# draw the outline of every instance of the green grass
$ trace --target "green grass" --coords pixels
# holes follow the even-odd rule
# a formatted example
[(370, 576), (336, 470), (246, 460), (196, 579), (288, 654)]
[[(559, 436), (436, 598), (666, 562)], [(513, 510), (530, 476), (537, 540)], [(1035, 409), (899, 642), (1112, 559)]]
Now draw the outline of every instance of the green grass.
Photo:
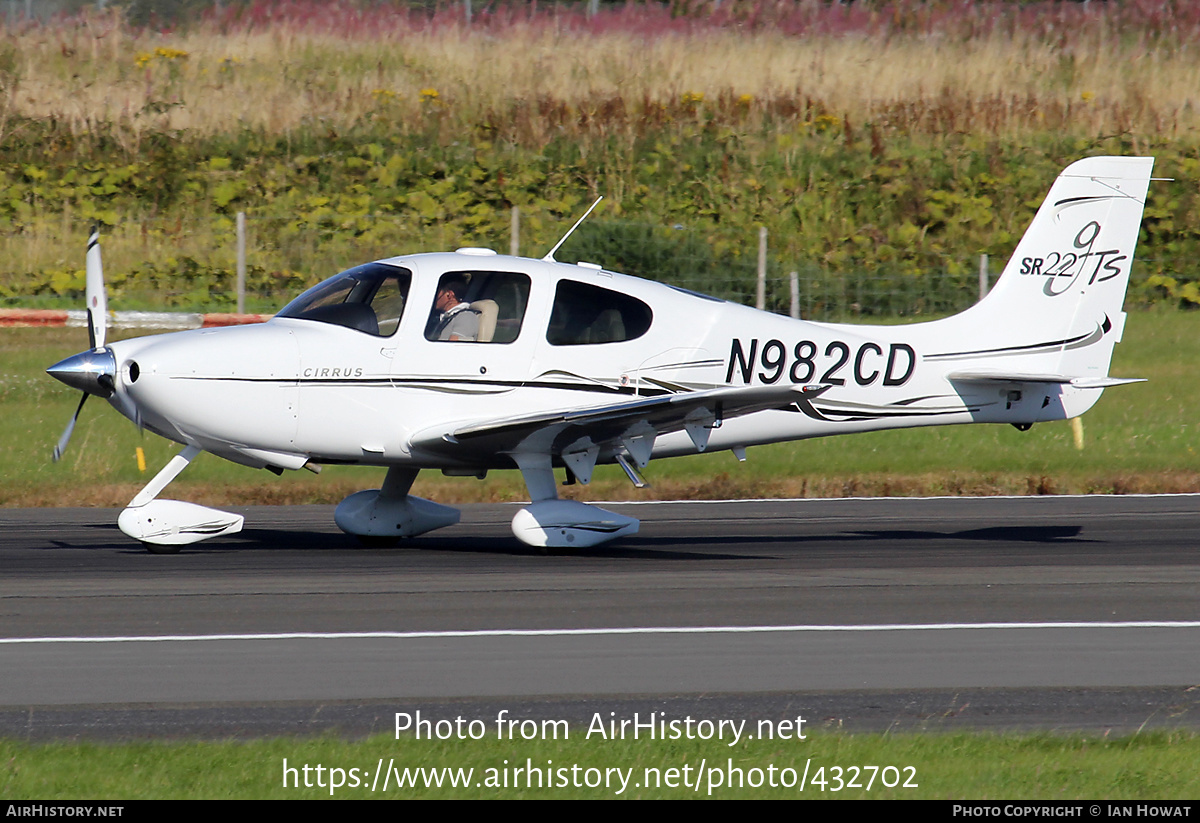
[[(807, 798), (1066, 800), (1104, 798), (1108, 800), (1193, 798), (1200, 795), (1200, 775), (1194, 767), (1200, 755), (1200, 736), (1183, 733), (1154, 733), (1119, 739), (1086, 736), (951, 734), (915, 735), (809, 733), (806, 740), (744, 741), (732, 747), (717, 741), (586, 740), (583, 728), (574, 728), (569, 740), (500, 741), (495, 739), (431, 741), (379, 736), (358, 743), (328, 738), (237, 742), (92, 744), (87, 743), (30, 744), (0, 740), (0, 793), (8, 800), (191, 798), (228, 799), (404, 798), (658, 798), (709, 797), (708, 780), (717, 781), (713, 768), (724, 768), (723, 785), (712, 789), (712, 797)], [(468, 787), (371, 791), (369, 785), (380, 759), (401, 769), (449, 767), (474, 770)], [(566, 768), (567, 783), (591, 768), (633, 770), (626, 790), (618, 796), (615, 787), (513, 787), (512, 769), (528, 762), (539, 768)], [(835, 792), (837, 766), (844, 781), (851, 781), (851, 766), (890, 766), (899, 768), (900, 785), (884, 787), (880, 770), (868, 792), (869, 771), (859, 771), (860, 788), (845, 787)], [(636, 787), (653, 768), (665, 781), (669, 770), (688, 766), (689, 787)], [(317, 783), (316, 764), (322, 764), (325, 787), (304, 787), (304, 772), (297, 771), (300, 788), (283, 788), (285, 757), (290, 768), (310, 764), (309, 782)], [(358, 769), (362, 786), (328, 790), (329, 768)], [(769, 786), (769, 768), (775, 766), (775, 779), (797, 780), (785, 768), (802, 776), (807, 764), (809, 782), (805, 789)], [(741, 769), (745, 782), (765, 780), (768, 785), (728, 787), (730, 766)], [(493, 773), (499, 787), (475, 786), (487, 780), (487, 769), (509, 769), (507, 789), (501, 771)], [(824, 788), (811, 782), (823, 767)]]
[[(943, 427), (830, 438), (749, 449), (749, 461), (740, 464), (726, 453), (654, 461), (646, 472), (653, 488), (635, 491), (615, 467), (600, 467), (591, 486), (574, 488), (585, 499), (653, 499), (657, 497), (806, 496), (1167, 491), (1200, 491), (1195, 408), (1200, 407), (1200, 388), (1189, 376), (1186, 356), (1200, 333), (1200, 313), (1157, 311), (1130, 314), (1124, 342), (1116, 348), (1112, 374), (1148, 378), (1150, 382), (1110, 389), (1083, 419), (1085, 449), (1076, 450), (1069, 423), (1042, 424), (1023, 434), (1005, 425)], [(122, 505), (180, 448), (154, 435), (140, 432), (96, 398), (86, 406), (65, 459), (51, 464), (50, 451), (77, 404), (78, 394), (43, 374), (46, 366), (81, 349), (82, 330), (8, 329), (0, 331), (0, 476), (4, 476), (0, 505)], [(173, 485), (175, 496), (214, 503), (335, 502), (355, 489), (378, 486), (382, 469), (330, 467), (318, 477), (302, 471), (279, 478), (202, 454)], [(425, 471), (415, 492), (443, 501), (520, 500), (526, 493), (517, 472), (494, 472), (485, 482), (447, 478)], [(141, 446), (149, 463), (146, 474), (138, 472), (135, 451)]]

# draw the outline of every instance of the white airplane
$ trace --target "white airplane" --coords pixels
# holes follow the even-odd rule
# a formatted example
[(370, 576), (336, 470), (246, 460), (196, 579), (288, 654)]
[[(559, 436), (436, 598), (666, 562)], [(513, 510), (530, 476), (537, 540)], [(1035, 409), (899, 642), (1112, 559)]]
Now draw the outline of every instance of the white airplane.
[(540, 260), (503, 256), (482, 248), (394, 257), (349, 269), (304, 292), (267, 323), (106, 342), (106, 308), (97, 235), (88, 244), (86, 286), (91, 348), (50, 367), (49, 374), (85, 393), (54, 454), (59, 458), (87, 396), (98, 395), (135, 423), (185, 446), (119, 515), (120, 529), (157, 553), (242, 529), (242, 516), (157, 496), (201, 450), (276, 473), (337, 463), (388, 467), (382, 488), (350, 494), (335, 510), (336, 525), (367, 543), (393, 541), (457, 523), (458, 510), (408, 494), (420, 469), (480, 478), (492, 469), (520, 469), (532, 500), (512, 520), (514, 535), (529, 546), (587, 547), (637, 532), (638, 520), (557, 496), (555, 468), (563, 468), (568, 482), (588, 483), (597, 464), (618, 463), (637, 486), (650, 459), (729, 449), (741, 460), (752, 445), (881, 429), (971, 423), (1009, 423), (1024, 431), (1037, 422), (1073, 418), (1091, 408), (1104, 388), (1134, 381), (1109, 377), (1111, 354), (1125, 327), (1122, 308), (1154, 158), (1095, 157), (1077, 161), (1060, 174), (990, 295), (960, 315), (902, 327), (801, 322), (585, 263), (561, 264), (550, 253)]

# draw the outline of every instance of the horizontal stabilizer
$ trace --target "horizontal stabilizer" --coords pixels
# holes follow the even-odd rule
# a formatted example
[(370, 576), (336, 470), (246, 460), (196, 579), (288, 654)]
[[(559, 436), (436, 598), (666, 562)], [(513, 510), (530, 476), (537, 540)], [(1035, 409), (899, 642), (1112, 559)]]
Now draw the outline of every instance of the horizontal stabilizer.
[(1071, 385), (1080, 388), (1103, 388), (1142, 382), (1146, 382), (1147, 378), (1122, 378), (1107, 377), (1103, 378), (1076, 378), (1071, 381)]
[(1074, 377), (1067, 375), (1011, 372), (971, 371), (949, 373), (946, 378), (954, 382), (971, 383), (1036, 383), (1070, 385), (1077, 388), (1103, 388), (1140, 382), (1145, 382), (1145, 378), (1116, 378), (1112, 377), (1094, 378)]

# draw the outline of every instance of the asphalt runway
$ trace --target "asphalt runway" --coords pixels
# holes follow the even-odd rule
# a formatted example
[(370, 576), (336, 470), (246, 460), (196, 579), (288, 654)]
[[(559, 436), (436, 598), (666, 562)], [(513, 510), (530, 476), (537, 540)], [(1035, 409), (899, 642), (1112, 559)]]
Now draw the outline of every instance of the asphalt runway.
[(116, 530), (114, 509), (0, 510), (0, 733), (34, 738), (179, 734), (209, 736), (388, 731), (395, 711), (486, 717), (506, 708), (516, 716), (586, 719), (595, 711), (665, 711), (780, 718), (804, 713), (819, 725), (853, 728), (1037, 728), (1127, 730), (1200, 726), (1200, 588), (1200, 496), (1102, 497), (760, 501), (611, 505), (643, 520), (640, 535), (578, 553), (543, 554), (519, 544), (507, 529), (517, 505), (464, 506), (463, 522), (392, 549), (363, 549), (333, 526), (332, 507), (246, 508), (246, 532), (153, 556)]

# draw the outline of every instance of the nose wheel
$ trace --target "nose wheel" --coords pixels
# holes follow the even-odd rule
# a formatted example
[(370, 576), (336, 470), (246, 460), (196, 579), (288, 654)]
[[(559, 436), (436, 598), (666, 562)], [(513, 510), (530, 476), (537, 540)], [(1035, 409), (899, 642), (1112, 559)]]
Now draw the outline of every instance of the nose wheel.
[(198, 446), (188, 446), (171, 460), (131, 501), (118, 518), (118, 526), (126, 534), (142, 543), (151, 553), (162, 554), (178, 553), (181, 546), (213, 537), (236, 533), (242, 530), (244, 518), (240, 515), (221, 511), (181, 501), (156, 499), (158, 494), (202, 451)]

